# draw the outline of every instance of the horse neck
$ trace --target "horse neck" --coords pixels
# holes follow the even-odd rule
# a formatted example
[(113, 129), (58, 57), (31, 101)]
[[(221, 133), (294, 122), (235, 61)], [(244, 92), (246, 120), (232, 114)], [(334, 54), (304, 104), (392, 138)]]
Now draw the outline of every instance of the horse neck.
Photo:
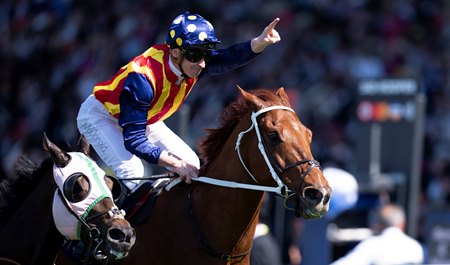
[[(62, 239), (54, 224), (52, 214), (52, 204), (55, 185), (51, 171), (46, 171), (45, 175), (39, 176), (40, 180), (36, 186), (19, 207), (19, 208), (10, 215), (1, 225), (0, 236), (0, 256), (7, 256), (24, 264), (53, 264)], [(10, 242), (19, 242), (23, 242), (21, 247), (15, 243), (11, 244)], [(25, 238), (28, 240), (17, 240), (21, 238)]]
[[(251, 243), (258, 220), (258, 216), (264, 192), (236, 188), (228, 188), (213, 186), (206, 183), (195, 189), (194, 201), (194, 205), (203, 205), (206, 200), (215, 207), (201, 207), (204, 209), (194, 209), (194, 211), (198, 211), (201, 218), (200, 222), (213, 227), (211, 236), (221, 233), (225, 236), (219, 237), (223, 240), (217, 244), (223, 244), (222, 249), (229, 247), (236, 247), (234, 254), (245, 252), (251, 247)], [(236, 141), (239, 133), (246, 130), (250, 127), (249, 116), (242, 119), (244, 121), (238, 124), (219, 154), (204, 173), (208, 177), (250, 184), (256, 184), (242, 165), (235, 149)], [(254, 132), (250, 132), (244, 137), (255, 138)], [(244, 152), (248, 155), (256, 156), (256, 151)], [(256, 146), (256, 142), (249, 145)], [(200, 187), (204, 187), (200, 192)], [(208, 234), (204, 236), (208, 239)]]
[(202, 183), (194, 183), (193, 190), (191, 193), (192, 205), (191, 211), (195, 222), (197, 222), (205, 242), (214, 247), (217, 251), (221, 251), (225, 254), (230, 253), (234, 255), (246, 252), (250, 250), (258, 219), (259, 210), (264, 192), (228, 188), (213, 186)]
[(25, 218), (32, 217), (30, 218), (43, 217), (52, 217), (52, 209), (53, 197), (56, 186), (51, 171), (46, 171), (40, 178), (39, 182), (33, 190), (27, 197), (16, 213), (16, 215), (19, 215)]
[(246, 167), (250, 170), (250, 174), (241, 162), (236, 147), (239, 133), (247, 131), (252, 126), (251, 119), (251, 111), (241, 118), (241, 122), (238, 123), (228, 138), (221, 151), (213, 160), (207, 170), (204, 174), (209, 177), (242, 183), (251, 184), (258, 184), (266, 186), (276, 186), (276, 182), (271, 177), (269, 169), (264, 160), (258, 148), (258, 142), (255, 130), (254, 128), (245, 134), (240, 141), (239, 148), (241, 155)]

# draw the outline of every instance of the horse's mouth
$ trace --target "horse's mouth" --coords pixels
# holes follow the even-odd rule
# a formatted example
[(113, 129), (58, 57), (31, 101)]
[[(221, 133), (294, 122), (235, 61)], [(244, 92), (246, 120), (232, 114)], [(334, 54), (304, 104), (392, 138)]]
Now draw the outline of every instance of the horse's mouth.
[(104, 247), (106, 248), (96, 253), (95, 254), (95, 259), (100, 261), (109, 260), (119, 260), (124, 258), (128, 255), (129, 251), (130, 250), (122, 251), (117, 251), (108, 246), (109, 247)]
[(321, 206), (316, 206), (312, 208), (305, 205), (304, 200), (303, 202), (302, 198), (298, 197), (296, 201), (295, 208), (295, 214), (297, 217), (301, 217), (305, 219), (312, 219), (321, 218), (324, 216), (328, 209), (328, 205), (320, 207)]
[(95, 254), (95, 258), (100, 261), (105, 260), (119, 260), (125, 258), (128, 254), (134, 244), (134, 242), (129, 243), (121, 242), (117, 242), (105, 240), (96, 253)]
[(309, 209), (305, 209), (299, 214), (305, 219), (311, 219), (322, 218), (325, 213), (326, 212), (314, 210)]
[(126, 252), (117, 252), (113, 250), (110, 250), (110, 252), (108, 256), (109, 256), (115, 259), (115, 260), (119, 260), (124, 258), (128, 255), (128, 251)]

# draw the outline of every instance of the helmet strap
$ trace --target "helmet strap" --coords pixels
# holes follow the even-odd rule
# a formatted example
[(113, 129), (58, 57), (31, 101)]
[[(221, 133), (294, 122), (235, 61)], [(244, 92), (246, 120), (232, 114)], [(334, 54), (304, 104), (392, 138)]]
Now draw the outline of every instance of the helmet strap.
[[(173, 55), (171, 56), (174, 56), (175, 61), (173, 61), (173, 63), (177, 63), (179, 69), (183, 78), (190, 78), (184, 71), (182, 67), (182, 63), (184, 59), (184, 55), (180, 52), (177, 56)], [(181, 52), (181, 48), (179, 47), (171, 47), (171, 49), (179, 48)]]
[(190, 78), (184, 71), (182, 67), (182, 63), (184, 59), (184, 55), (183, 54), (180, 62), (181, 63), (178, 63), (179, 68), (182, 74), (180, 75), (184, 78)]

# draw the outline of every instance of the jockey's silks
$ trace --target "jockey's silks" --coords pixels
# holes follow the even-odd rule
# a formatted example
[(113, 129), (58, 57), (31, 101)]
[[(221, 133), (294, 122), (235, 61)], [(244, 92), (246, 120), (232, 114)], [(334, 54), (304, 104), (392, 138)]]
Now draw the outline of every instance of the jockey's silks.
[(125, 83), (126, 79), (133, 73), (148, 81), (149, 85), (138, 89), (153, 89), (153, 98), (148, 109), (147, 124), (152, 124), (159, 121), (162, 121), (171, 116), (182, 104), (190, 92), (194, 84), (197, 82), (198, 78), (184, 78), (179, 85), (175, 85), (179, 77), (169, 68), (169, 54), (170, 48), (166, 45), (156, 45), (151, 47), (142, 54), (136, 57), (123, 67), (108, 81), (98, 83), (94, 88), (94, 95), (114, 117), (118, 118), (120, 113), (120, 108), (119, 99)]

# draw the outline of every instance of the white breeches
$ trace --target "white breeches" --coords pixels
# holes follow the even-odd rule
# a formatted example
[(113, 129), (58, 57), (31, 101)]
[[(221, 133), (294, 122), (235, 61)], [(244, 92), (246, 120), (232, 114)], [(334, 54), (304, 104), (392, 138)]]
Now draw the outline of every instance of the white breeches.
[[(122, 130), (118, 123), (117, 119), (113, 117), (95, 97), (91, 95), (82, 104), (79, 111), (77, 119), (77, 125), (81, 134), (84, 135), (99, 156), (107, 166), (111, 167), (118, 178), (128, 178), (143, 177), (144, 173), (144, 167), (141, 159), (127, 151), (124, 146), (124, 142), (122, 134)], [(200, 162), (197, 155), (187, 144), (162, 122), (158, 122), (147, 126), (146, 131), (146, 135), (150, 142), (175, 155), (181, 159), (195, 166), (200, 167)], [(125, 182), (128, 187), (132, 190), (139, 184), (140, 180), (134, 180)]]

